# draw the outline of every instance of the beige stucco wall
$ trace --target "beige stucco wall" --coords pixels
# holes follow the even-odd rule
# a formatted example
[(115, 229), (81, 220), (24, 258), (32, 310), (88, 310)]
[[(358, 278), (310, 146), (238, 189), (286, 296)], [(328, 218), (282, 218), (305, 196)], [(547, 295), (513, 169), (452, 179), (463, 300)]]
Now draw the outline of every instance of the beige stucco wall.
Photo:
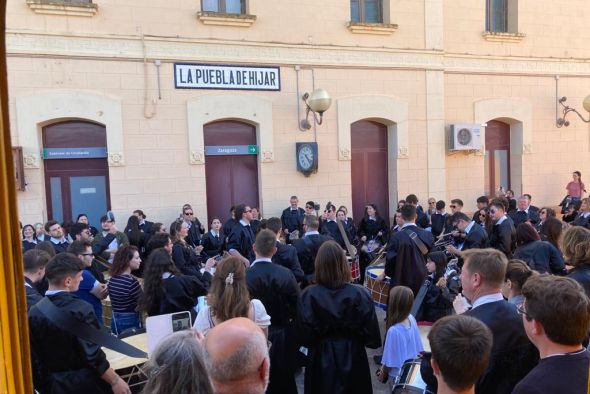
[[(348, 2), (295, 3), (282, 0), (270, 3), (250, 2), (248, 11), (258, 18), (249, 28), (205, 25), (195, 18), (198, 2), (180, 0), (171, 7), (169, 1), (122, 2), (100, 1), (98, 13), (93, 18), (35, 14), (22, 0), (8, 1), (7, 32), (10, 110), (13, 145), (21, 145), (29, 159), (26, 170), (27, 191), (18, 193), (20, 215), (24, 223), (46, 220), (42, 161), (38, 157), (40, 127), (53, 120), (76, 118), (95, 120), (106, 125), (110, 153), (122, 153), (110, 162), (111, 201), (115, 212), (125, 218), (133, 209), (142, 208), (152, 220), (171, 222), (184, 202), (192, 203), (199, 217), (206, 217), (205, 169), (198, 155), (202, 146), (202, 123), (231, 117), (256, 124), (261, 152), (259, 159), (261, 208), (266, 217), (279, 214), (293, 193), (302, 199), (351, 205), (350, 161), (346, 156), (351, 123), (364, 118), (379, 120), (388, 126), (390, 155), (390, 203), (413, 192), (424, 202), (429, 196), (445, 199), (462, 198), (468, 211), (475, 207), (475, 199), (484, 192), (484, 165), (481, 153), (449, 153), (446, 148), (447, 133), (452, 123), (484, 123), (495, 118), (511, 124), (513, 151), (513, 188), (532, 194), (537, 205), (558, 203), (573, 169), (590, 174), (589, 127), (573, 116), (570, 128), (555, 128), (555, 77), (559, 73), (559, 91), (576, 109), (590, 89), (590, 53), (584, 15), (548, 1), (519, 5), (522, 30), (527, 36), (519, 43), (487, 42), (481, 36), (484, 26), (483, 2), (452, 0), (396, 1), (391, 4), (390, 22), (400, 25), (393, 35), (352, 34), (345, 26), (349, 18)], [(281, 67), (281, 92), (265, 92), (185, 90), (174, 89), (172, 62), (276, 65)], [(303, 132), (298, 129), (296, 65), (301, 65), (299, 92), (311, 91), (313, 85), (328, 90), (334, 101), (324, 116), (324, 124), (316, 128), (320, 154), (320, 171), (308, 178), (295, 171), (295, 143), (314, 140), (314, 130)], [(157, 100), (155, 59), (160, 59), (161, 99)], [(540, 18), (558, 6), (554, 19)], [(78, 97), (84, 105), (65, 105)]]

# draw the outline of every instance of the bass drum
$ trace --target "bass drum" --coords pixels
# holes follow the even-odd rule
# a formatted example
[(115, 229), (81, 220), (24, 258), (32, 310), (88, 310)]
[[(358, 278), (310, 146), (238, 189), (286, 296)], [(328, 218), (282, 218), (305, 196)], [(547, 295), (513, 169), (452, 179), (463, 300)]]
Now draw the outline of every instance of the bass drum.
[(416, 358), (414, 359), (406, 360), (401, 368), (399, 379), (393, 386), (392, 390), (392, 394), (436, 394), (428, 389), (427, 391), (427, 386), (421, 376), (420, 372), (421, 358)]

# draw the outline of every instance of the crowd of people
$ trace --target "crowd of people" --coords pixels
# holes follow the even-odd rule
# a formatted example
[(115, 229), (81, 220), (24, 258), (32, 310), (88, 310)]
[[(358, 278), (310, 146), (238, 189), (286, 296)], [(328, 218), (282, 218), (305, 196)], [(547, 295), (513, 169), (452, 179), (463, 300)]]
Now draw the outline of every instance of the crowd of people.
[[(367, 204), (361, 220), (352, 220), (346, 207), (327, 204), (323, 213), (313, 200), (301, 208), (295, 195), (280, 217), (261, 219), (257, 210), (243, 203), (231, 208), (232, 218), (222, 224), (220, 218), (211, 218), (207, 232), (188, 203), (182, 207), (181, 215), (169, 227), (148, 221), (142, 209), (134, 211), (120, 232), (111, 213), (100, 218), (100, 231), (91, 226), (83, 212), (72, 225), (51, 220), (41, 226), (22, 226), (25, 276), (35, 386), (40, 393), (129, 393), (129, 387), (110, 367), (100, 346), (61, 327), (46, 310), (56, 307), (89, 328), (103, 328), (103, 301), (108, 297), (112, 306), (111, 332), (120, 336), (142, 327), (145, 316), (190, 311), (194, 330), (174, 334), (161, 343), (148, 362), (145, 393), (296, 393), (295, 372), (305, 366), (304, 393), (372, 393), (371, 370), (365, 348), (384, 348), (377, 374), (382, 383), (397, 384), (406, 361), (420, 357), (422, 377), (433, 392), (521, 393), (581, 392), (586, 389), (590, 356), (586, 349), (590, 324), (590, 199), (581, 199), (584, 187), (577, 172), (574, 185), (568, 185), (568, 191), (580, 193), (565, 200), (564, 217), (572, 215), (571, 207), (580, 209), (568, 224), (550, 207), (535, 208), (528, 193), (515, 199), (511, 191), (491, 199), (484, 196), (477, 199), (477, 208), (472, 217), (463, 212), (463, 201), (452, 198), (448, 214), (445, 202), (428, 199), (428, 208), (422, 208), (416, 195), (411, 194), (399, 203), (392, 228), (374, 204)], [(384, 261), (383, 273), (376, 280), (390, 284), (384, 342), (371, 294), (351, 274), (352, 263), (358, 256), (362, 284), (365, 269), (381, 256)], [(425, 353), (418, 326), (433, 325), (428, 336), (432, 353)], [(197, 305), (201, 296), (206, 296), (206, 305)]]

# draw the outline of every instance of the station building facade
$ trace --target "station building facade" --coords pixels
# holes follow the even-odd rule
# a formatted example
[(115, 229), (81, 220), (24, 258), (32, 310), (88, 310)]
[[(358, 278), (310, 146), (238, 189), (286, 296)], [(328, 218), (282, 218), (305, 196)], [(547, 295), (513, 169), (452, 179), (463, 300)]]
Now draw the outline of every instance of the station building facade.
[[(383, 216), (393, 217), (398, 200), (414, 192), (424, 204), (428, 197), (447, 200), (460, 197), (471, 211), (478, 195), (493, 194), (501, 187), (532, 195), (535, 205), (557, 205), (574, 170), (590, 175), (590, 129), (576, 114), (568, 114), (569, 127), (557, 127), (561, 97), (587, 117), (581, 103), (590, 90), (590, 30), (586, 29), (590, 11), (583, 0), (571, 0), (567, 6), (554, 1), (482, 0), (328, 0), (324, 1), (192, 0), (121, 0), (73, 1), (11, 0), (7, 2), (7, 49), (10, 123), (13, 146), (22, 148), (26, 187), (18, 192), (19, 215), (24, 224), (52, 219), (71, 220), (80, 212), (88, 212), (94, 225), (107, 208), (126, 218), (134, 209), (143, 209), (150, 219), (168, 224), (188, 202), (202, 221), (227, 214), (230, 205), (242, 202), (259, 207), (265, 217), (279, 215), (294, 194), (304, 201), (348, 206), (359, 220), (365, 203), (377, 202)], [(326, 89), (333, 101), (320, 126), (310, 117), (311, 129), (301, 129), (306, 107), (300, 96), (317, 88)], [(296, 143), (317, 142), (318, 170), (310, 175), (297, 171)]]

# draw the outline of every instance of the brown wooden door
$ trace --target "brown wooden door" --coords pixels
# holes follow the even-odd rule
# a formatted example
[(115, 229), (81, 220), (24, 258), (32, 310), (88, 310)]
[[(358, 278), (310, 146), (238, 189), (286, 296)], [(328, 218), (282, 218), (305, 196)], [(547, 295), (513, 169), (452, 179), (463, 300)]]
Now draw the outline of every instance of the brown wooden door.
[[(222, 223), (230, 217), (229, 208), (242, 203), (255, 207), (259, 206), (257, 155), (227, 155), (215, 156), (211, 155), (206, 157), (205, 170), (206, 174), (208, 223), (214, 217), (221, 217)], [(206, 146), (251, 145), (256, 145), (256, 130), (254, 126), (245, 123), (234, 121), (221, 121), (204, 125), (204, 141)]]
[(389, 218), (388, 177), (388, 155), (387, 126), (376, 122), (363, 120), (351, 124), (351, 139), (352, 159), (351, 163), (352, 201), (355, 223), (359, 223), (363, 216), (366, 204), (375, 203), (380, 214), (387, 222)]
[[(107, 158), (85, 158), (81, 159), (44, 159), (44, 168), (48, 219), (54, 219), (63, 222), (74, 221), (79, 213), (87, 213), (91, 225), (97, 225), (101, 216), (111, 209), (110, 200), (109, 172)], [(106, 148), (106, 131), (104, 126), (90, 122), (78, 121), (67, 121), (50, 125), (42, 128), (43, 148)]]
[(504, 190), (511, 189), (510, 170), (510, 126), (502, 122), (493, 120), (488, 122), (485, 131), (485, 187), (486, 193), (491, 196), (495, 196), (501, 186)]

